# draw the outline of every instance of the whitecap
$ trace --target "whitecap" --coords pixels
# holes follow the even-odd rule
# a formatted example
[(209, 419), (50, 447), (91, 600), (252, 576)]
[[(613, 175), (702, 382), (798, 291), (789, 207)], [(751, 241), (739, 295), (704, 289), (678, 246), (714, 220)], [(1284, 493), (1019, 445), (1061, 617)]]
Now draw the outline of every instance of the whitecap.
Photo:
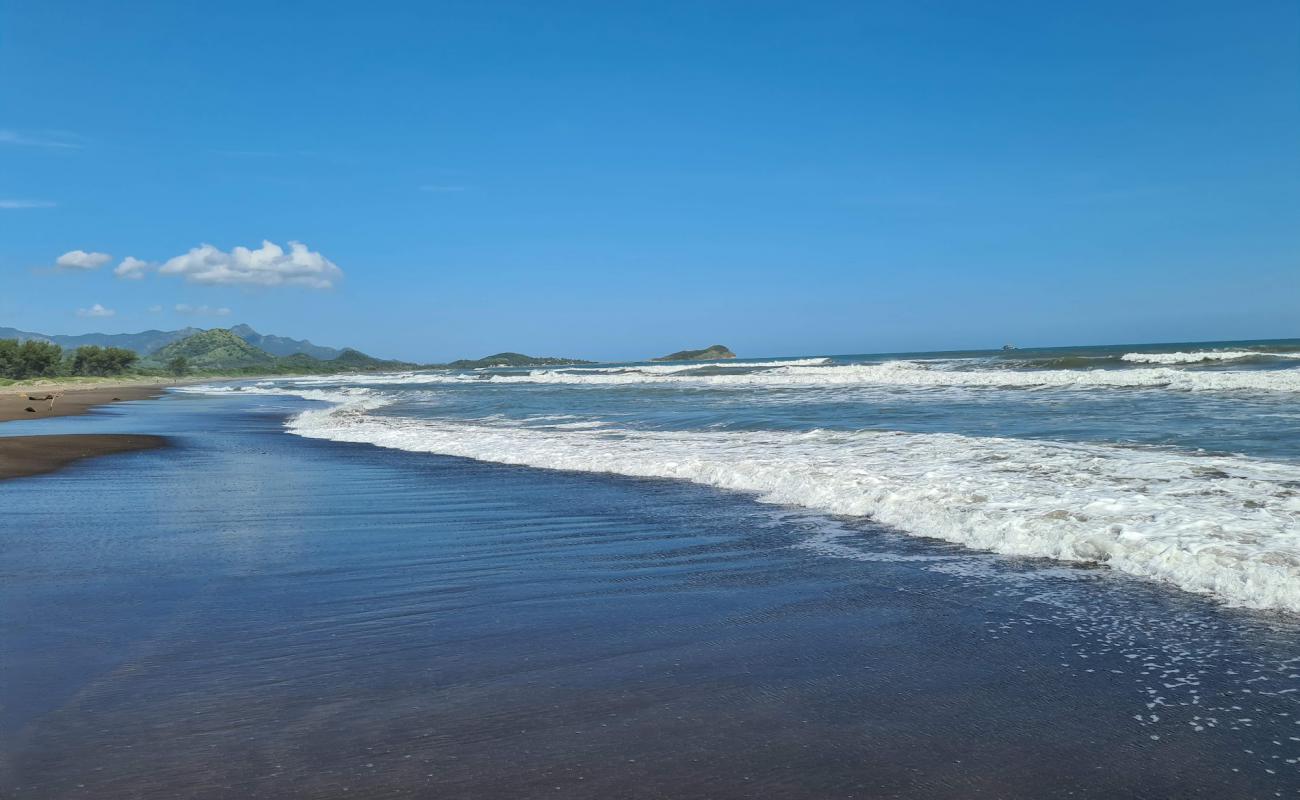
[(932, 433), (807, 431), (647, 431), (617, 428), (527, 427), (508, 422), (458, 421), (369, 415), (354, 397), (345, 406), (308, 410), (289, 421), (288, 430), (303, 436), (543, 468), (686, 480), (725, 489), (753, 492), (760, 500), (840, 515), (867, 517), (903, 531), (1006, 554), (1105, 564), (1127, 573), (1166, 582), (1241, 606), (1300, 612), (1300, 465), (1179, 451)]

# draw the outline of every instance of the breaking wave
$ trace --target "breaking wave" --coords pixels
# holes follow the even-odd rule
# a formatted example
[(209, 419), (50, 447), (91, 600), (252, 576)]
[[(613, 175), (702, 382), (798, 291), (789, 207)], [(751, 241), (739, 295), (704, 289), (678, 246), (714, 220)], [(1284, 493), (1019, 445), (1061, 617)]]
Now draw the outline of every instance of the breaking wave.
[(335, 398), (341, 405), (302, 412), (287, 422), (288, 430), (302, 436), (542, 468), (685, 480), (721, 488), (755, 493), (761, 501), (803, 507), (830, 514), (868, 517), (911, 534), (937, 538), (1005, 554), (1107, 564), (1114, 569), (1213, 596), (1233, 605), (1300, 612), (1300, 466), (1239, 457), (1128, 447), (930, 433), (806, 431), (644, 431), (622, 428), (585, 428), (570, 422), (539, 426), (491, 420), (461, 421), (370, 414), (378, 398), (362, 394)]
[(1273, 359), (1300, 359), (1300, 353), (1245, 350), (1231, 351), (1218, 351), (1171, 352), (1161, 353), (1142, 353), (1138, 352), (1124, 354), (1121, 358), (1124, 362), (1162, 364), (1192, 364), (1223, 361), (1238, 361), (1250, 359), (1266, 360)]
[(1300, 369), (1196, 371), (1171, 367), (1140, 367), (1117, 369), (1075, 369), (1027, 370), (969, 368), (949, 363), (898, 360), (872, 364), (776, 365), (759, 371), (701, 374), (693, 368), (664, 367), (664, 372), (647, 372), (648, 367), (581, 369), (539, 369), (520, 374), (471, 374), (444, 372), (411, 373), (389, 376), (358, 376), (357, 381), (370, 384), (464, 383), (468, 382), (597, 385), (674, 383), (693, 388), (761, 387), (782, 388), (858, 386), (1035, 388), (1083, 389), (1130, 388), (1166, 389), (1176, 391), (1239, 391), (1300, 392)]

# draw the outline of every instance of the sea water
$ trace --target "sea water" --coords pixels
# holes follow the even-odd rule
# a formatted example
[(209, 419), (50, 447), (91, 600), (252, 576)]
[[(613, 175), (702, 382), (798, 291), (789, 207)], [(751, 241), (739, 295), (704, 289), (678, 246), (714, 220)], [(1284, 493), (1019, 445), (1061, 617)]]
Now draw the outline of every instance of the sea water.
[(1300, 614), (1300, 340), (757, 359), (712, 362), (609, 364), (538, 369), (442, 370), (300, 378), (195, 388), (190, 391), (290, 394), (324, 402), (289, 419), (286, 429), (297, 435), (540, 468), (676, 479), (750, 494), (764, 502), (881, 523), (903, 534), (941, 539), (996, 553), (1093, 563), (1249, 608)]

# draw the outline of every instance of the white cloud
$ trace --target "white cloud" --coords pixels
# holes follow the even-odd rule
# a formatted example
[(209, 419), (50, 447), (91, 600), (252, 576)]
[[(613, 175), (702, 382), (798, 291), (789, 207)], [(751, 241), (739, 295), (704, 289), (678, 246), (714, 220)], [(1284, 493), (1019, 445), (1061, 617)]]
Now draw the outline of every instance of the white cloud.
[(426, 184), (419, 186), (420, 191), (434, 193), (451, 193), (464, 191), (468, 188), (462, 185), (444, 184)]
[(153, 305), (148, 308), (148, 312), (155, 314), (160, 313), (164, 310), (162, 305)]
[(89, 318), (100, 318), (111, 317), (115, 315), (117, 311), (105, 307), (97, 303), (89, 308), (83, 308), (77, 309), (76, 314), (78, 317)]
[(243, 247), (236, 247), (228, 253), (207, 244), (194, 248), (187, 253), (170, 259), (161, 266), (159, 273), (166, 275), (182, 275), (190, 282), (213, 285), (227, 285), (244, 284), (265, 286), (296, 285), (317, 289), (329, 289), (344, 276), (342, 270), (319, 253), (310, 250), (302, 243), (291, 241), (289, 254), (271, 241), (264, 241), (261, 248), (255, 250)]
[(51, 201), (28, 200), (6, 199), (0, 201), (0, 209), (10, 210), (18, 209), (53, 208), (57, 204)]
[(179, 314), (195, 316), (228, 316), (231, 312), (230, 308), (222, 307), (216, 308), (205, 305), (195, 306), (188, 304), (178, 304), (173, 308)]
[(111, 256), (105, 253), (95, 252), (88, 252), (81, 250), (74, 250), (61, 255), (56, 261), (56, 266), (61, 269), (91, 270), (96, 269), (111, 260)]
[(151, 266), (149, 262), (129, 256), (128, 256), (114, 269), (114, 273), (118, 278), (130, 280), (136, 280), (143, 279)]
[(74, 134), (64, 131), (46, 131), (24, 132), (8, 129), (0, 129), (0, 144), (63, 149), (77, 149), (81, 147), (80, 138)]

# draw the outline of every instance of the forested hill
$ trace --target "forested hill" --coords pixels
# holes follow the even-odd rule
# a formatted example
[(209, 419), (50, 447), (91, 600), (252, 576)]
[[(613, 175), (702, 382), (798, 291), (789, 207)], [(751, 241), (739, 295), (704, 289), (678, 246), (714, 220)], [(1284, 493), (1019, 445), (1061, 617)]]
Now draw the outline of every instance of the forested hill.
[[(200, 328), (190, 327), (174, 330), (148, 330), (136, 333), (109, 334), (101, 333), (90, 333), (74, 335), (50, 335), (0, 326), (0, 339), (33, 340), (50, 342), (68, 350), (87, 345), (124, 348), (135, 352), (142, 357), (150, 355), (170, 344), (205, 331)], [(260, 333), (247, 324), (238, 324), (227, 330), (250, 344), (275, 356), (287, 356), (300, 353), (324, 360), (335, 359), (343, 353), (343, 349), (317, 345), (308, 340)]]
[(340, 372), (411, 369), (420, 366), (413, 363), (375, 358), (350, 348), (342, 350), (333, 358), (323, 359), (304, 353), (278, 356), (251, 344), (230, 329), (213, 329), (198, 333), (167, 345), (151, 355), (142, 362), (142, 366), (176, 370), (181, 359), (186, 369), (205, 372), (255, 373), (333, 373)]
[(715, 360), (736, 358), (735, 354), (725, 346), (716, 344), (707, 348), (699, 350), (688, 350), (680, 351), (651, 360), (655, 361), (700, 360)]
[(343, 349), (332, 359), (322, 359), (302, 352), (280, 357), (251, 344), (227, 328), (197, 332), (166, 344), (143, 358), (135, 351), (122, 347), (87, 344), (65, 349), (50, 341), (36, 337), (0, 339), (0, 381), (48, 380), (71, 376), (148, 376), (225, 375), (322, 374), (412, 369), (420, 366), (408, 362), (378, 359), (353, 349)]

